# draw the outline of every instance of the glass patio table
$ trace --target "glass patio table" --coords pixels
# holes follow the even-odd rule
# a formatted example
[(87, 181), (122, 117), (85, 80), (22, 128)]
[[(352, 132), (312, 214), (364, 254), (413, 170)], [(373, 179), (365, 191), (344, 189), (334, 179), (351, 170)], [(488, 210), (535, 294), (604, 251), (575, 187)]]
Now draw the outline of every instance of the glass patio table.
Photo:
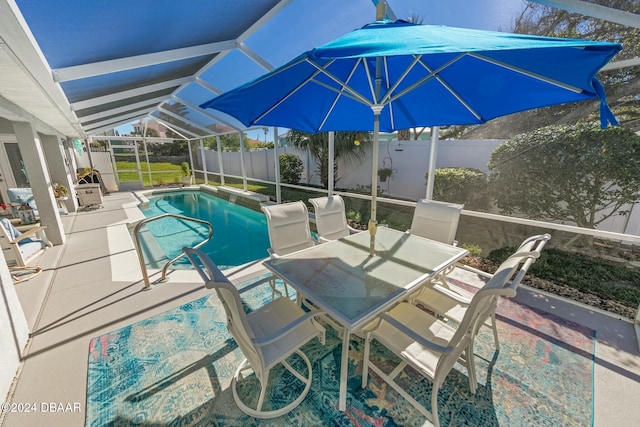
[(346, 390), (348, 374), (348, 358), (350, 334), (359, 330), (400, 301), (404, 299), (422, 283), (432, 278), (468, 254), (467, 250), (381, 226), (377, 231), (375, 245), (375, 255), (371, 257), (369, 249), (370, 236), (368, 232), (362, 232), (263, 262), (265, 266), (324, 312), (344, 328), (341, 363), (340, 388), (338, 408), (343, 412), (346, 408)]

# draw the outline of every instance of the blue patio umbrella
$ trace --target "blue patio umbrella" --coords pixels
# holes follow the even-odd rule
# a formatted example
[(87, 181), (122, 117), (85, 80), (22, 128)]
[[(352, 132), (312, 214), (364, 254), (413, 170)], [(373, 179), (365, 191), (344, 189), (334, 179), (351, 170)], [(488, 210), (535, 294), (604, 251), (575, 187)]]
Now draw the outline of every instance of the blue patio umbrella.
[(373, 131), (372, 195), (370, 228), (372, 256), (375, 242), (378, 138), (379, 131), (391, 132), (414, 127), (480, 124), (497, 117), (534, 108), (585, 100), (600, 99), (601, 126), (617, 123), (606, 103), (603, 87), (594, 75), (621, 49), (621, 44), (571, 39), (564, 39), (447, 27), (415, 24), (400, 21), (376, 21), (324, 45), (306, 52), (284, 65), (248, 83), (202, 104), (201, 108), (212, 108), (231, 115), (247, 126), (263, 125), (284, 127), (314, 133), (328, 131)]

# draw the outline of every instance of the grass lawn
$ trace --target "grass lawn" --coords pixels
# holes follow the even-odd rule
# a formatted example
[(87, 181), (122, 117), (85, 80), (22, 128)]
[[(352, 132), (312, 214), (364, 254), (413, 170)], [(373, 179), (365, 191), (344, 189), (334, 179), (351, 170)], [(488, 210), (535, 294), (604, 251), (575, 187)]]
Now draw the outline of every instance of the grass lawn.
[[(140, 162), (144, 186), (170, 184), (175, 183), (179, 183), (182, 175), (182, 171), (179, 165), (168, 163), (150, 163), (152, 179), (150, 182), (147, 164), (146, 162)], [(139, 175), (137, 171), (137, 166), (135, 162), (120, 161), (116, 162), (118, 173), (118, 178), (120, 182), (131, 182), (139, 180)], [(119, 172), (127, 170), (132, 172)]]

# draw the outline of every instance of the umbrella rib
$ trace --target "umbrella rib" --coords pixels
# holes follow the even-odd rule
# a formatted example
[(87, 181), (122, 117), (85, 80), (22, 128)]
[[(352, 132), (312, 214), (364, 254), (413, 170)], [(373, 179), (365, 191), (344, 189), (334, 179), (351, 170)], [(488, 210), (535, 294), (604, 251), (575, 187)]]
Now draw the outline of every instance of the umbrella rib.
[(474, 53), (469, 53), (468, 55), (475, 58), (504, 68), (524, 75), (533, 78), (550, 84), (555, 86), (563, 88), (576, 93), (582, 93), (583, 89), (534, 73), (530, 72), (518, 67), (493, 59)]
[[(387, 57), (384, 57), (383, 60), (384, 64), (385, 82), (387, 86), (386, 89), (387, 89), (387, 93), (391, 92), (393, 89), (389, 89), (389, 70), (388, 66)], [(392, 104), (389, 104), (389, 112), (390, 124), (392, 129), (395, 129), (395, 124), (393, 108)]]
[(318, 80), (313, 79), (309, 81), (317, 85), (325, 88), (336, 93), (349, 98), (357, 102), (363, 103), (368, 106), (370, 105), (369, 101), (362, 97), (347, 91), (345, 93), (346, 88), (340, 90), (325, 83)]
[[(381, 102), (381, 105), (391, 101), (389, 100), (394, 100), (398, 97), (392, 97), (391, 95), (395, 89), (399, 86), (408, 74), (415, 66), (421, 59), (422, 55), (414, 55), (414, 59), (408, 67), (404, 71), (399, 77), (389, 91), (386, 93)], [(402, 94), (406, 93), (408, 89), (412, 90), (417, 85), (413, 85), (406, 90), (401, 93)], [(430, 75), (425, 77), (427, 79), (433, 77)], [(429, 68), (425, 66), (430, 73), (431, 71)], [(385, 65), (386, 63), (386, 56), (385, 58)], [(419, 83), (422, 84), (421, 80)]]
[[(342, 89), (347, 92), (343, 95), (350, 94), (353, 99), (362, 103), (369, 106), (372, 105), (371, 102), (359, 93), (355, 91), (351, 88), (347, 86), (339, 79), (329, 72), (323, 67), (321, 67), (317, 64), (311, 61), (309, 61), (310, 64), (316, 68), (319, 72), (314, 74), (314, 76), (320, 73), (324, 74), (339, 85), (341, 86), (341, 90), (332, 87), (324, 83), (314, 80), (314, 84), (315, 83), (324, 87), (332, 90), (337, 93), (341, 93)], [(365, 65), (366, 67), (366, 61), (363, 61)]]
[[(389, 99), (389, 103), (390, 103), (401, 97), (405, 94), (413, 90), (427, 81), (434, 78), (448, 91), (478, 120), (483, 120), (482, 118), (470, 105), (439, 76), (440, 72), (466, 55), (462, 54), (452, 59), (435, 70), (433, 70), (421, 60), (422, 56), (417, 57), (412, 66), (412, 67), (417, 63), (423, 66), (429, 73), (428, 75), (406, 88), (401, 92)], [(411, 71), (408, 68), (405, 72)]]
[[(335, 107), (338, 101), (345, 91), (344, 87), (348, 85), (362, 59), (360, 58), (354, 65), (351, 71), (348, 76), (345, 80), (345, 84), (341, 90), (337, 92), (337, 95), (333, 101), (331, 106), (325, 115), (318, 129), (322, 129)], [(314, 82), (319, 84), (322, 82)], [(330, 87), (329, 87), (331, 89), (335, 89)]]
[(417, 61), (430, 73), (428, 75), (422, 78), (403, 90), (394, 96), (390, 97), (389, 102), (393, 102), (397, 99), (403, 96), (407, 93), (414, 90), (417, 87), (432, 79), (438, 77), (438, 73), (460, 59), (465, 55), (462, 54), (452, 59), (445, 64), (434, 70), (433, 70), (426, 64), (422, 60)]
[(371, 73), (369, 69), (368, 64), (366, 60), (363, 61), (365, 71), (371, 92), (371, 97), (373, 100), (373, 105), (377, 104), (377, 100), (375, 95), (375, 91), (373, 82), (371, 78)]
[[(317, 67), (314, 63), (309, 61), (308, 58), (305, 58), (304, 61), (309, 62), (317, 68), (317, 71), (313, 73), (310, 77), (302, 82), (292, 90), (285, 96), (262, 114), (252, 121), (252, 125), (262, 119), (299, 90), (307, 83), (312, 80), (315, 76), (321, 72), (321, 69)], [(325, 65), (329, 65), (336, 60), (331, 60)]]
[(441, 85), (448, 91), (475, 117), (479, 120), (484, 121), (484, 119), (465, 101), (454, 89), (449, 86), (447, 82), (443, 80), (440, 76), (436, 76), (436, 78)]

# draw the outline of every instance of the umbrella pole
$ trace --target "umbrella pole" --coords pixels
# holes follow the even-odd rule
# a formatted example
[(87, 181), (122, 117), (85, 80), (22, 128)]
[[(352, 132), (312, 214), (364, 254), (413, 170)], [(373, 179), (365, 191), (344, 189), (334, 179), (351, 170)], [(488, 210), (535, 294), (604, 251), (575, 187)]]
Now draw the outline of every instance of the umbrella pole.
[(383, 107), (382, 105), (374, 105), (372, 109), (374, 113), (373, 143), (372, 164), (372, 187), (371, 210), (370, 219), (368, 225), (368, 230), (370, 234), (370, 255), (375, 256), (375, 237), (377, 229), (377, 189), (378, 177), (377, 173), (379, 153), (379, 129), (380, 113)]
[(437, 153), (437, 147), (439, 139), (439, 126), (435, 126), (431, 128), (431, 142), (429, 164), (428, 171), (427, 186), (425, 198), (427, 200), (432, 200), (433, 196), (433, 191), (435, 178), (435, 174)]

